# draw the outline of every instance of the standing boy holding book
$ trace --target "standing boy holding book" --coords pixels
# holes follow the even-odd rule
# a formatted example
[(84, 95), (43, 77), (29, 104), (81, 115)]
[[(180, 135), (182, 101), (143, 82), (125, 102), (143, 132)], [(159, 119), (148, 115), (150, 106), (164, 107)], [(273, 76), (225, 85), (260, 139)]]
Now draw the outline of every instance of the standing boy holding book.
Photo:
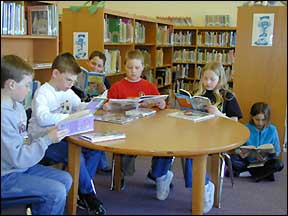
[[(159, 95), (159, 91), (155, 85), (141, 78), (141, 75), (144, 68), (144, 58), (140, 50), (132, 50), (127, 53), (124, 64), (125, 63), (126, 77), (112, 85), (108, 92), (108, 98), (123, 99), (143, 96), (146, 95)], [(170, 184), (173, 178), (173, 172), (169, 170), (172, 162), (172, 157), (153, 157), (153, 161), (150, 173), (151, 176), (156, 179), (156, 186), (157, 190), (156, 195), (157, 199), (161, 200), (165, 200), (168, 196), (170, 191)], [(133, 175), (135, 171), (135, 160), (136, 156), (124, 155), (121, 158), (121, 188), (124, 189), (124, 177)], [(157, 107), (160, 109), (165, 109), (166, 103), (164, 99), (160, 99), (153, 104), (146, 103), (139, 105), (142, 107)], [(110, 110), (109, 100), (102, 108), (106, 110)]]
[(72, 182), (72, 178), (70, 174), (65, 171), (41, 165), (37, 163), (43, 158), (48, 147), (53, 143), (57, 143), (67, 135), (68, 131), (64, 130), (59, 131), (54, 127), (44, 131), (36, 137), (32, 138), (26, 131), (27, 117), (23, 106), (21, 103), (29, 92), (31, 83), (33, 78), (33, 70), (31, 66), (18, 56), (12, 55), (1, 56), (1, 198), (32, 196), (38, 196), (44, 199), (43, 203), (32, 205), (32, 213), (36, 215), (58, 215), (63, 214), (66, 203), (66, 197), (70, 189)]
[[(83, 108), (88, 104), (82, 103), (80, 99), (71, 89), (72, 86), (81, 70), (72, 54), (68, 53), (64, 53), (57, 56), (52, 63), (52, 70), (51, 79), (40, 87), (35, 93), (32, 103), (32, 116), (30, 120), (28, 129), (32, 136), (36, 136), (49, 126), (54, 125), (66, 118), (73, 112)], [(80, 163), (79, 186), (79, 200), (78, 204), (81, 207), (86, 208), (96, 214), (105, 214), (106, 210), (105, 210), (101, 201), (96, 196), (96, 192), (94, 186), (93, 181), (99, 161), (103, 154), (103, 152), (82, 148)], [(60, 143), (50, 146), (46, 152), (45, 157), (56, 162), (61, 162), (67, 164), (68, 154), (68, 144), (66, 140), (62, 140)]]

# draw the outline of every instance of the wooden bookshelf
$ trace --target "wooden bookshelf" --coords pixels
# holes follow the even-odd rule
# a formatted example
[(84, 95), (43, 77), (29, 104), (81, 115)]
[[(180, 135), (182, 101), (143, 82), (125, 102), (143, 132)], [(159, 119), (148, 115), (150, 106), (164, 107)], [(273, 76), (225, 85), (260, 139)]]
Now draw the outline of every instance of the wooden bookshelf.
[[(52, 63), (53, 59), (57, 56), (59, 52), (58, 35), (54, 36), (44, 35), (26, 35), (28, 34), (20, 35), (12, 35), (10, 34), (4, 35), (1, 30), (1, 55), (5, 55), (12, 54), (19, 56), (28, 62), (33, 66), (35, 64), (48, 63)], [(34, 67), (35, 75), (34, 80), (39, 80), (42, 84), (50, 79), (50, 67), (44, 67), (40, 68)], [(43, 1), (31, 1), (33, 2), (24, 1), (25, 17), (27, 21), (27, 6), (34, 5), (45, 5), (56, 4), (54, 3)], [(12, 3), (8, 1), (4, 1), (4, 2)], [(25, 29), (28, 29), (27, 25)]]
[[(250, 115), (250, 109), (253, 103), (262, 101), (268, 103), (271, 108), (271, 122), (277, 126), (280, 140), (280, 145), (283, 146), (285, 133), (285, 127), (287, 119), (287, 7), (281, 6), (266, 7), (264, 6), (253, 6), (249, 7), (238, 7), (237, 28), (237, 37), (235, 65), (234, 85), (233, 89), (236, 95), (244, 117), (240, 121), (245, 123), (249, 121)], [(274, 25), (272, 46), (252, 46), (253, 14), (274, 14)]]
[[(126, 53), (130, 50), (135, 49), (139, 49), (144, 52), (145, 49), (150, 55), (149, 61), (145, 62), (145, 68), (143, 75), (158, 86), (163, 88), (164, 84), (158, 84), (157, 79), (157, 74), (156, 72), (158, 68), (169, 68), (171, 72), (172, 64), (172, 53), (173, 49), (172, 46), (166, 43), (157, 44), (157, 30), (159, 26), (168, 26), (167, 28), (173, 29), (172, 23), (164, 22), (156, 19), (144, 16), (139, 16), (118, 11), (116, 11), (104, 8), (99, 8), (95, 13), (91, 15), (86, 8), (82, 8), (78, 11), (74, 12), (67, 8), (64, 8), (62, 17), (61, 42), (63, 52), (73, 52), (73, 32), (88, 32), (88, 51), (89, 55), (93, 50), (98, 50), (104, 52), (105, 49), (109, 50), (116, 49), (120, 51), (121, 61), (121, 66), (119, 71), (117, 72), (106, 71), (107, 76), (111, 84), (123, 78), (125, 75), (124, 61)], [(133, 29), (132, 40), (120, 41), (114, 42), (116, 41), (107, 40), (107, 35), (104, 37), (105, 27), (105, 21), (110, 19), (120, 19), (128, 23), (131, 21)], [(163, 57), (163, 64), (158, 66), (157, 65), (157, 50), (165, 50)], [(87, 59), (81, 60), (79, 58), (78, 63), (84, 67), (86, 67), (86, 63)], [(171, 81), (165, 85), (166, 86), (171, 87)], [(144, 39), (138, 38), (140, 37), (140, 30)], [(136, 30), (136, 25), (141, 27)], [(143, 27), (146, 30), (143, 32)]]
[(202, 68), (206, 63), (217, 59), (217, 53), (221, 53), (222, 57), (222, 62), (230, 84), (233, 86), (232, 77), (235, 49), (235, 39), (236, 29), (235, 27), (193, 26), (174, 26), (173, 63), (173, 71), (175, 74), (174, 85), (177, 79), (180, 86), (177, 88), (175, 84), (175, 91), (180, 88), (183, 88), (192, 92), (200, 78), (200, 73)]

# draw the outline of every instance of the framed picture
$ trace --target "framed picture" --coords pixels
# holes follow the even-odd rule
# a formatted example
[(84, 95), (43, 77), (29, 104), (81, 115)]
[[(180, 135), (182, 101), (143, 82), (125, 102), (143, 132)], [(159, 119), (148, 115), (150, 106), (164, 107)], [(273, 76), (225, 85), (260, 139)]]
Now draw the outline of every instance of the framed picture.
[(48, 6), (46, 5), (38, 5), (36, 6), (29, 6), (28, 11), (28, 33), (32, 35), (50, 35), (49, 28), (51, 28), (50, 16)]
[(273, 39), (274, 19), (274, 14), (254, 14), (253, 18), (253, 22), (252, 41), (252, 46), (272, 46)]

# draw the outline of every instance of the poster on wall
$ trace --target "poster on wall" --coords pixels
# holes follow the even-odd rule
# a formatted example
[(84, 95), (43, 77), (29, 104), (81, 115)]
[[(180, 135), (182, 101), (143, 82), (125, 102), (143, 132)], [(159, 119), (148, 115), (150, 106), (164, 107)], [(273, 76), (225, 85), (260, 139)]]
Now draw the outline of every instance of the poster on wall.
[(253, 18), (253, 22), (252, 41), (252, 46), (272, 46), (273, 39), (274, 19), (274, 14), (254, 14)]
[(88, 59), (88, 32), (74, 32), (73, 35), (73, 54), (76, 59)]

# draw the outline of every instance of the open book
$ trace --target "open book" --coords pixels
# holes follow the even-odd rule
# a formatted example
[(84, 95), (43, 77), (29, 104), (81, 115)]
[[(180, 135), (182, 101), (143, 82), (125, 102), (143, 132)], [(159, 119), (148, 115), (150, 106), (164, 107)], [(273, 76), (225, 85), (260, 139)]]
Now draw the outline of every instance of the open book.
[(264, 166), (265, 163), (269, 157), (275, 157), (275, 150), (273, 145), (271, 144), (263, 144), (258, 147), (252, 146), (241, 146), (240, 149), (242, 151), (248, 151), (247, 157), (255, 158), (256, 159), (259, 154), (264, 160), (262, 161), (255, 160), (250, 163), (247, 167), (249, 168), (254, 167)]
[(106, 76), (105, 73), (91, 72), (90, 72), (83, 67), (81, 67), (82, 72), (79, 76), (78, 74), (78, 86), (88, 94), (92, 96), (96, 96), (100, 94), (100, 93), (98, 90), (97, 85), (101, 83), (104, 83), (105, 77)]
[(99, 121), (108, 122), (118, 124), (126, 124), (133, 121), (137, 120), (140, 117), (136, 116), (129, 116), (125, 115), (125, 112), (121, 111), (116, 112), (108, 111), (99, 111), (94, 114), (94, 120)]
[(148, 108), (136, 108), (138, 109), (134, 109), (126, 111), (125, 114), (127, 116), (136, 116), (141, 118), (142, 117), (150, 116), (155, 114), (156, 112), (156, 110)]
[(86, 140), (90, 142), (100, 142), (113, 140), (122, 139), (126, 138), (126, 134), (121, 132), (113, 131), (107, 131), (103, 132), (97, 132), (87, 133), (79, 136), (79, 138)]
[(167, 114), (169, 115), (167, 116), (178, 118), (194, 121), (192, 122), (198, 122), (210, 119), (215, 117), (215, 115), (213, 114), (208, 113), (199, 111), (197, 110), (188, 110), (186, 111), (181, 111)]
[(87, 104), (86, 109), (90, 110), (91, 113), (95, 113), (96, 111), (97, 110), (101, 108), (104, 103), (107, 99), (103, 97), (96, 97), (92, 98), (90, 102)]
[(110, 110), (127, 110), (136, 109), (139, 107), (139, 103), (143, 102), (152, 103), (157, 102), (157, 100), (164, 100), (169, 96), (167, 95), (146, 95), (144, 96), (139, 97), (124, 99), (109, 99), (109, 102)]
[(183, 89), (180, 89), (179, 92), (179, 94), (176, 94), (176, 97), (178, 102), (181, 107), (188, 108), (192, 108), (198, 110), (203, 110), (206, 105), (210, 105), (211, 103), (210, 99), (206, 97), (200, 96), (193, 96), (187, 91)]
[(90, 110), (85, 109), (71, 114), (65, 119), (64, 119), (56, 124), (56, 126), (58, 129), (59, 130), (68, 129), (69, 131), (68, 136), (77, 134), (82, 133), (89, 132), (94, 130), (94, 117)]

